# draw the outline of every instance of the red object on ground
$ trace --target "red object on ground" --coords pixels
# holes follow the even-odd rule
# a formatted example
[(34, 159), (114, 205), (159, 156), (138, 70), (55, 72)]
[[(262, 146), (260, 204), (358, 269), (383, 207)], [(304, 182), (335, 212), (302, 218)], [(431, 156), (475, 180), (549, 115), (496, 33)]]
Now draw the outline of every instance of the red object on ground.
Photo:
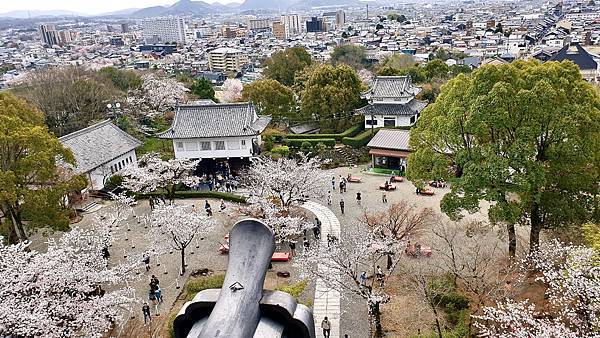
[(396, 186), (392, 184), (389, 184), (386, 189), (386, 187), (385, 183), (380, 185), (379, 184), (379, 189), (382, 190), (390, 191), (392, 190), (396, 190)]
[(273, 261), (288, 261), (289, 259), (290, 254), (286, 252), (274, 252), (271, 259)]
[(227, 254), (229, 251), (229, 245), (227, 244), (220, 244), (220, 246), (218, 250), (221, 254)]
[(355, 183), (361, 183), (362, 179), (359, 177), (352, 176), (348, 176), (347, 179), (348, 182)]
[(404, 180), (405, 179), (401, 176), (392, 176), (392, 181), (395, 182), (403, 182)]
[(434, 191), (430, 190), (423, 189), (425, 190), (420, 190), (419, 193), (421, 195), (431, 196), (434, 195)]

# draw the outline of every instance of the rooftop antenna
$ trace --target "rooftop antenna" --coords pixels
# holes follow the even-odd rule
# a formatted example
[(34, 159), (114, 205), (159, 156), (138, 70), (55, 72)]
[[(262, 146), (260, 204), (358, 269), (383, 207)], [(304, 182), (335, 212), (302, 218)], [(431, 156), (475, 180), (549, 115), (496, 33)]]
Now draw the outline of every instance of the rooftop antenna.
[(369, 7), (367, 3), (366, 5), (366, 18), (368, 21), (369, 17)]

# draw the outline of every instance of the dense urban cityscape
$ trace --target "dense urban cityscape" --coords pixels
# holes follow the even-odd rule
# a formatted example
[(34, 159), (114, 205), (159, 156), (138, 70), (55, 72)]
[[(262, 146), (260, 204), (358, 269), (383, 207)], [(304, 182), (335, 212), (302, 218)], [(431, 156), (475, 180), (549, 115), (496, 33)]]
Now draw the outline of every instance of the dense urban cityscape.
[(6, 0), (0, 4), (0, 338), (31, 337), (240, 337), (337, 337), (596, 337), (600, 338), (600, 7), (594, 0), (371, 0), (252, 0), (225, 2), (139, 0), (128, 4), (71, 1)]

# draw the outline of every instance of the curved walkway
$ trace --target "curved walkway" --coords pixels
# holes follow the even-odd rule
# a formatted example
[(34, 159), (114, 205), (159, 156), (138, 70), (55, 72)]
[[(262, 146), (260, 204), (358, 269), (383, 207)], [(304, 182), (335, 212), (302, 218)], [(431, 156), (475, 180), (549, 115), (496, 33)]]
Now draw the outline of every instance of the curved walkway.
[[(315, 295), (313, 307), (313, 312), (315, 323), (315, 328), (316, 336), (319, 337), (322, 335), (321, 322), (326, 315), (331, 323), (331, 337), (340, 338), (340, 292), (336, 290), (329, 288), (321, 279), (317, 279), (316, 284)], [(339, 220), (330, 209), (323, 205), (312, 201), (305, 202), (303, 207), (314, 214), (321, 222), (321, 245), (327, 246), (327, 235), (330, 234), (340, 239), (341, 230)], [(318, 269), (321, 270), (325, 269), (325, 266), (319, 264)]]

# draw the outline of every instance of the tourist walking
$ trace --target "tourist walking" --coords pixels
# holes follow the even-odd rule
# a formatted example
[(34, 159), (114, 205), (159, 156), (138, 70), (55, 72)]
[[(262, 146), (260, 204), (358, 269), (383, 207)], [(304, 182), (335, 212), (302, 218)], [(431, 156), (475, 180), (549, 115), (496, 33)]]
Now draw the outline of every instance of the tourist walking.
[(295, 248), (296, 250), (296, 246), (295, 242), (291, 241), (289, 242), (290, 252), (291, 256), (295, 256), (296, 253)]
[(142, 310), (144, 318), (144, 325), (147, 325), (148, 321), (151, 321), (150, 308), (147, 302), (146, 301), (142, 307)]
[(382, 201), (383, 203), (387, 203), (388, 202), (386, 192), (383, 192), (382, 195)]
[(334, 175), (332, 178), (332, 189), (335, 190), (336, 190), (336, 179)]
[(359, 277), (359, 282), (361, 287), (366, 285), (367, 277), (366, 271), (363, 271)]
[(329, 338), (330, 336), (331, 324), (327, 317), (324, 317), (324, 319), (321, 324), (321, 327), (323, 331), (323, 334), (324, 338)]
[(328, 191), (327, 200), (327, 205), (331, 205), (332, 204), (332, 200), (331, 191)]
[(304, 252), (308, 251), (309, 249), (310, 244), (308, 239), (305, 237), (304, 236), (303, 243)]
[(362, 197), (361, 196), (361, 192), (357, 192), (356, 195), (357, 204), (360, 205), (361, 205), (361, 201)]
[(162, 292), (161, 288), (157, 285), (157, 289), (155, 291), (155, 296), (158, 302), (161, 303), (163, 302)]
[(223, 212), (226, 208), (226, 207), (225, 203), (223, 199), (221, 199), (220, 206), (220, 212)]
[(148, 253), (146, 251), (143, 255), (143, 261), (145, 265), (146, 271), (149, 271), (151, 267), (150, 264), (150, 257)]
[(344, 212), (344, 203), (343, 199), (340, 199), (340, 203), (339, 201), (341, 213), (343, 216)]

